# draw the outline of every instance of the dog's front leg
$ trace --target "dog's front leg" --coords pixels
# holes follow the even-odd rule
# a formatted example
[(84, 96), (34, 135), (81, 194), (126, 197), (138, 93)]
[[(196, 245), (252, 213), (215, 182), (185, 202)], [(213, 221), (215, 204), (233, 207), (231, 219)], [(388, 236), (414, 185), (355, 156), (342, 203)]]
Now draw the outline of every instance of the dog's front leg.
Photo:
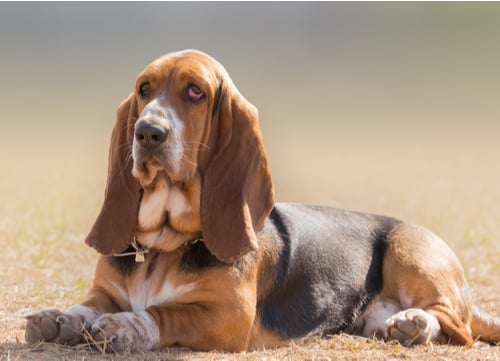
[[(112, 300), (107, 300), (108, 296), (92, 290), (92, 295), (82, 304), (72, 306), (64, 312), (54, 309), (44, 310), (33, 314), (26, 317), (27, 320), (25, 332), (25, 338), (28, 343), (34, 343), (42, 341), (70, 345), (76, 345), (85, 342), (86, 338), (86, 334), (85, 330), (103, 313), (108, 312), (116, 312), (117, 308), (113, 304)], [(93, 305), (101, 305), (98, 307)]]
[(123, 282), (101, 259), (97, 266), (98, 270), (97, 274), (107, 275), (109, 277), (97, 277), (94, 281), (94, 285), (89, 292), (85, 301), (81, 304), (74, 305), (64, 312), (56, 309), (49, 309), (37, 312), (26, 317), (25, 339), (28, 343), (47, 342), (51, 342), (60, 344), (75, 345), (85, 342), (89, 326), (92, 325), (99, 316), (106, 313), (113, 313), (122, 311), (127, 305), (125, 300), (119, 293), (116, 288), (111, 286), (110, 281), (114, 284), (120, 284)]
[(156, 321), (148, 311), (140, 311), (138, 312), (128, 312), (110, 313), (104, 314), (97, 318), (89, 328), (90, 337), (93, 342), (100, 344), (105, 351), (112, 351), (120, 353), (127, 351), (146, 351), (160, 348), (160, 331)]
[(224, 313), (217, 311), (208, 304), (194, 304), (173, 304), (149, 307), (146, 311), (132, 312), (124, 312), (101, 315), (89, 329), (93, 339), (99, 343), (107, 345), (107, 350), (119, 352), (130, 351), (143, 351), (175, 346), (186, 347), (196, 350), (208, 350), (241, 351), (247, 348), (250, 328), (253, 320), (253, 314), (234, 313), (229, 307)]
[(33, 314), (26, 317), (27, 320), (25, 332), (25, 338), (28, 343), (34, 343), (42, 341), (47, 342), (52, 342), (60, 344), (76, 345), (84, 342), (85, 337), (83, 328), (85, 324), (90, 323), (97, 318), (99, 313), (95, 309), (80, 305), (75, 305), (64, 312), (54, 309), (44, 310)]

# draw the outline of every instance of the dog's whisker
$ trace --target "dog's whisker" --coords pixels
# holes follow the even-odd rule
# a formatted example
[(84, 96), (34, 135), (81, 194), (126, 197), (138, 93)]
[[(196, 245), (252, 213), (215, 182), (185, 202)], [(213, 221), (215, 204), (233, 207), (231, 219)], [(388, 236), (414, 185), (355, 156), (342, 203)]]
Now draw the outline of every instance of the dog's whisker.
[[(211, 148), (209, 146), (201, 142), (197, 141), (185, 141), (184, 140), (183, 145), (189, 145), (193, 144), (203, 148), (207, 149)], [(197, 149), (194, 147), (190, 149)]]
[(183, 155), (182, 158), (183, 161), (191, 165), (196, 167), (197, 165), (198, 164), (188, 158), (187, 156)]

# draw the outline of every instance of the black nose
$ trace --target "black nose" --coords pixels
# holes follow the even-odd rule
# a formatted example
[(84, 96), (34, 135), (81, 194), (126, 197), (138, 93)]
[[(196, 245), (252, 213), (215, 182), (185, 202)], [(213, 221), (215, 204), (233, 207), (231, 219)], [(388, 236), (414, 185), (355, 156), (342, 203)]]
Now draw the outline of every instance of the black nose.
[(150, 149), (157, 147), (165, 141), (168, 135), (168, 129), (165, 128), (159, 125), (150, 124), (145, 122), (138, 122), (135, 126), (135, 139), (142, 147)]

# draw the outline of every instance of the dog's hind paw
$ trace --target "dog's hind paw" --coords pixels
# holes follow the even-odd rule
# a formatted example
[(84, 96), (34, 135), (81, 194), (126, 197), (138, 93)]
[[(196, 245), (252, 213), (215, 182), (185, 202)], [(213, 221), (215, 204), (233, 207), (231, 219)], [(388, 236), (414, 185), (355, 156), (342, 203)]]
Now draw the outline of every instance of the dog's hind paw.
[(441, 328), (437, 319), (435, 316), (421, 309), (406, 309), (394, 315), (387, 320), (386, 323), (388, 334), (388, 339), (394, 339), (406, 346), (421, 344), (425, 345), (437, 338), (441, 332)]

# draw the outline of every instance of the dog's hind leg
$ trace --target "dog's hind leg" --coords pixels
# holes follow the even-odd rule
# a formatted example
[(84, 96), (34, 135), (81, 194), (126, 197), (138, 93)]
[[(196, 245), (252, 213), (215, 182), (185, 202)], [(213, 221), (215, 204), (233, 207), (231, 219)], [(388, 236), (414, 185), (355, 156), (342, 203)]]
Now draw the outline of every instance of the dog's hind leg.
[(387, 245), (383, 263), (383, 286), (381, 291), (368, 307), (364, 315), (365, 325), (363, 333), (366, 337), (371, 330), (368, 326), (381, 305), (393, 304), (396, 312), (378, 318), (375, 329), (384, 339), (396, 339), (405, 345), (418, 344), (426, 344), (430, 342), (448, 343), (464, 345), (471, 345), (473, 341), (470, 326), (472, 315), (472, 305), (467, 292), (468, 288), (460, 262), (448, 246), (437, 236), (423, 227), (401, 224), (389, 233), (386, 241)]

